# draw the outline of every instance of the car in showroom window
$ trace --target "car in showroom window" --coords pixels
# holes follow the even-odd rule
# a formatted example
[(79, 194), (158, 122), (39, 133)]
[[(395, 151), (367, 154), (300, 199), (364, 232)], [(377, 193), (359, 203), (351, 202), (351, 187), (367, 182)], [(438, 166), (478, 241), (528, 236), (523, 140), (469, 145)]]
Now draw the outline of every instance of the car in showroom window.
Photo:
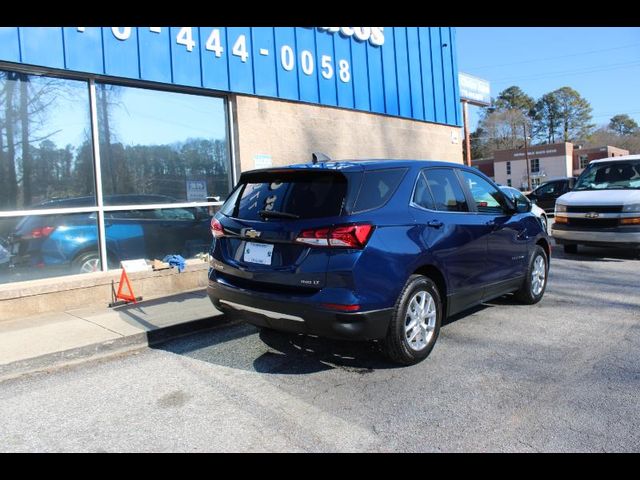
[(558, 244), (563, 245), (565, 253), (577, 253), (578, 245), (584, 245), (604, 247), (621, 247), (640, 248), (640, 155), (631, 155), (592, 161), (579, 177), (573, 190), (557, 199), (555, 211), (555, 221), (552, 227), (552, 235)]
[(524, 304), (538, 303), (544, 295), (549, 265), (550, 244), (548, 236), (526, 202), (513, 202), (487, 177), (470, 168), (447, 162), (378, 160), (305, 164), (244, 172), (231, 195), (211, 221), (212, 241), (208, 293), (215, 308), (263, 328), (345, 339), (380, 341), (390, 359), (401, 364), (413, 364), (427, 357), (434, 346), (444, 319), (489, 299), (512, 293)]

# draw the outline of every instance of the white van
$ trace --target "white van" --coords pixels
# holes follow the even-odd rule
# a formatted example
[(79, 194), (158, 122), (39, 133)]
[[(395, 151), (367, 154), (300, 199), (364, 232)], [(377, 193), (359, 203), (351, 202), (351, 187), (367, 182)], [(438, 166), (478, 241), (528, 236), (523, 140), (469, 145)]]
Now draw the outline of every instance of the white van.
[(555, 209), (555, 222), (550, 230), (557, 244), (563, 245), (565, 253), (577, 253), (577, 245), (606, 246), (640, 248), (640, 155), (628, 155), (592, 161), (579, 177), (572, 190), (557, 199)]

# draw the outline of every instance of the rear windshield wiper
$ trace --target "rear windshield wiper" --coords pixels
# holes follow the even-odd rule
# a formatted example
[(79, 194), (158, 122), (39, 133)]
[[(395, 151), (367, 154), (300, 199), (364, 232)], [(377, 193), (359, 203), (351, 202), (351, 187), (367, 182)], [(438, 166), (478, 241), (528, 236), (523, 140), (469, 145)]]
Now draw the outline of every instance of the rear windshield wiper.
[(284, 212), (273, 210), (259, 210), (259, 215), (264, 218), (285, 218), (298, 219), (301, 217), (295, 214)]

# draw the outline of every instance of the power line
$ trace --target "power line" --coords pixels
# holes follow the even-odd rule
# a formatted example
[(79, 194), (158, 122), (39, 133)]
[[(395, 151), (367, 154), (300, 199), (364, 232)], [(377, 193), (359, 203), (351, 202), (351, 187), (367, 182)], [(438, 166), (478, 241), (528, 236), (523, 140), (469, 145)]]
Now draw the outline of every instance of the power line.
[(495, 68), (507, 66), (538, 62), (543, 61), (566, 58), (591, 54), (622, 49), (631, 48), (636, 46), (640, 46), (640, 43), (639, 43), (599, 50), (593, 50), (580, 53), (570, 54), (560, 56), (541, 58), (537, 59), (514, 62), (510, 63), (493, 65), (487, 65), (479, 67), (466, 67), (465, 70), (478, 70), (490, 68)]
[(640, 61), (636, 61), (632, 62), (626, 62), (615, 64), (611, 64), (598, 67), (592, 67), (562, 71), (550, 72), (543, 74), (528, 76), (505, 78), (491, 81), (495, 84), (508, 83), (523, 80), (534, 80), (548, 78), (558, 77), (577, 74), (586, 74), (625, 68), (632, 68), (640, 65)]

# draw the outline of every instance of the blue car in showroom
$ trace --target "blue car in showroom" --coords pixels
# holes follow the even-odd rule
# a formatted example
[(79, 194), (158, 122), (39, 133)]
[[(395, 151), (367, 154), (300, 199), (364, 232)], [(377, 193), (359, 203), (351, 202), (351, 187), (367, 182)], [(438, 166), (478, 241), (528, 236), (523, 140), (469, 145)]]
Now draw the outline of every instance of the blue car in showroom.
[(406, 365), (420, 362), (433, 350), (443, 319), (480, 303), (513, 292), (524, 305), (541, 301), (546, 287), (551, 249), (550, 239), (530, 210), (530, 204), (507, 195), (478, 170), (447, 162), (374, 160), (316, 163), (244, 172), (226, 202), (211, 220), (212, 241), (208, 293), (216, 308), (260, 327), (342, 339), (379, 340), (392, 361)]
[[(14, 276), (27, 279), (50, 275), (93, 272), (100, 269), (99, 243), (96, 212), (81, 213), (29, 215), (22, 217), (7, 236), (4, 249), (10, 253), (10, 260), (6, 266)], [(164, 208), (144, 209), (131, 209), (105, 212), (105, 225), (107, 256), (110, 268), (118, 268), (121, 260), (140, 258), (151, 259), (161, 259), (168, 254), (178, 254), (186, 258), (208, 251), (211, 240), (209, 227), (211, 217), (205, 207), (176, 208), (170, 207)], [(104, 199), (106, 205), (136, 205), (177, 203), (176, 199), (162, 195), (107, 195)], [(40, 209), (52, 209), (90, 207), (95, 205), (95, 198), (87, 196), (45, 202), (35, 206)]]

